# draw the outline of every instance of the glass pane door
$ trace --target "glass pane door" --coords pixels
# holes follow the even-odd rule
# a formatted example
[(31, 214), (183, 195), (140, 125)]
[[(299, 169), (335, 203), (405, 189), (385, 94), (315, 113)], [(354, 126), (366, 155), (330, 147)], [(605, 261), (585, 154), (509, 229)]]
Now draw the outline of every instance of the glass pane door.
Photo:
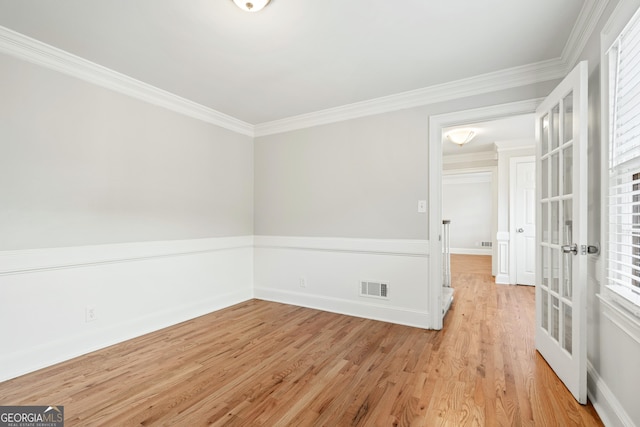
[(537, 156), (539, 176), (538, 206), (539, 212), (538, 256), (536, 300), (536, 347), (580, 403), (586, 401), (586, 341), (582, 332), (586, 329), (586, 257), (581, 256), (581, 246), (586, 242), (586, 144), (587, 140), (586, 63), (581, 63), (543, 102), (536, 114), (536, 130), (538, 138), (538, 152)]
[(540, 122), (542, 187), (541, 192), (542, 234), (539, 249), (539, 254), (542, 261), (543, 281), (539, 284), (542, 288), (541, 296), (542, 312), (541, 326), (568, 353), (572, 352), (571, 338), (572, 310), (572, 262), (573, 252), (567, 252), (567, 247), (573, 245), (572, 220), (573, 130), (565, 128), (573, 124), (573, 92), (571, 91), (552, 108), (550, 114), (546, 114)]

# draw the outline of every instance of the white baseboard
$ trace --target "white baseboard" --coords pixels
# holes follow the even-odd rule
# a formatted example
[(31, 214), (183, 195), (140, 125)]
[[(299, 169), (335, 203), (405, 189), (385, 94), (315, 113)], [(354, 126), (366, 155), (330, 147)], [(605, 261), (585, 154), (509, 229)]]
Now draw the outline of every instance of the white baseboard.
[(506, 285), (510, 285), (510, 280), (508, 275), (500, 274), (498, 274), (495, 278), (495, 283), (497, 284)]
[(450, 251), (451, 254), (475, 255), (487, 255), (491, 256), (492, 254), (492, 249), (490, 248), (483, 249), (473, 248), (451, 248)]
[(399, 324), (421, 328), (430, 328), (429, 312), (406, 309), (401, 307), (377, 305), (379, 304), (362, 302), (305, 293), (266, 288), (254, 288), (254, 298), (270, 301), (310, 308), (329, 312)]
[[(292, 304), (355, 316), (426, 328), (430, 328), (428, 298), (429, 242), (424, 240), (348, 239), (338, 238), (255, 236), (254, 291), (257, 298)], [(389, 293), (387, 299), (364, 297), (359, 294), (361, 281), (381, 282), (388, 284)]]
[[(167, 242), (153, 242), (4, 252), (0, 253), (0, 336), (12, 345), (0, 353), (0, 382), (83, 354), (188, 320), (249, 299), (253, 298), (253, 252), (251, 235), (228, 238)], [(95, 308), (96, 320), (86, 322), (86, 307)]]
[(637, 427), (637, 425), (628, 414), (610, 389), (603, 380), (590, 362), (588, 362), (588, 396), (595, 409), (605, 426)]

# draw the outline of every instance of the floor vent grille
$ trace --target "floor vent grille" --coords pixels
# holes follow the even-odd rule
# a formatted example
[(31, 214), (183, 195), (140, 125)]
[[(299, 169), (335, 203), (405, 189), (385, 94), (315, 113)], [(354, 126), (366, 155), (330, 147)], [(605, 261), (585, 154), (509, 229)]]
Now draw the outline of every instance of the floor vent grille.
[(492, 242), (490, 241), (483, 241), (482, 243), (481, 241), (481, 246), (484, 247), (492, 247)]
[(362, 296), (379, 298), (388, 299), (389, 290), (389, 286), (387, 283), (366, 281), (361, 281), (360, 286), (360, 295)]

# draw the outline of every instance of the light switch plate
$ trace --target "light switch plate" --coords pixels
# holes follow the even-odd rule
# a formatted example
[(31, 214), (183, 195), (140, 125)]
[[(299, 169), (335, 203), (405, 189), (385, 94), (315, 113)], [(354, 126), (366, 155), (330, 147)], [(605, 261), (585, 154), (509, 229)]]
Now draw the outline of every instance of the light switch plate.
[(427, 201), (425, 200), (418, 200), (418, 209), (417, 207), (418, 213), (426, 213), (427, 211)]

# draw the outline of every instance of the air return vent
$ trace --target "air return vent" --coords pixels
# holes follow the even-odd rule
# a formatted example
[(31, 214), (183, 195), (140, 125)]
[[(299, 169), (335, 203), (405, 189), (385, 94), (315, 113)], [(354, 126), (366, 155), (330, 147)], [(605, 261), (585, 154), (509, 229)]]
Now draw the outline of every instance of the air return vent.
[(481, 246), (484, 247), (492, 247), (492, 242), (490, 241), (483, 241), (482, 243), (481, 241)]
[(360, 296), (388, 299), (389, 287), (387, 283), (376, 282), (366, 281), (360, 281)]

